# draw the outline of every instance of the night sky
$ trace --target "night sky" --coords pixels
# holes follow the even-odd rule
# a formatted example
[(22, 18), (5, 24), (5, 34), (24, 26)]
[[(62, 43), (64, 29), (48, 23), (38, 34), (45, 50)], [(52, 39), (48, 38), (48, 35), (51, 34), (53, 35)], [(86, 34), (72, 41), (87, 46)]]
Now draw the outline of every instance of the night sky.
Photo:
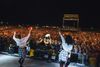
[(100, 6), (99, 8), (100, 4), (97, 0), (92, 0), (90, 1), (91, 0), (87, 1), (81, 2), (81, 13), (80, 20), (81, 24), (82, 24), (86, 27), (94, 27), (99, 29), (100, 27)]
[(47, 25), (45, 24), (50, 25), (61, 25), (62, 23), (62, 18), (65, 12), (66, 13), (79, 13), (80, 15), (80, 26), (85, 27), (98, 27), (99, 29), (99, 25), (98, 23), (100, 22), (99, 11), (100, 13), (99, 8), (99, 4), (98, 6), (97, 2), (94, 2), (90, 1), (92, 2), (85, 1), (87, 2), (83, 2), (79, 0), (2, 0), (0, 3), (0, 20), (2, 20), (6, 22), (7, 20), (11, 25), (11, 23), (16, 24), (20, 23), (21, 25), (21, 23), (28, 24), (36, 24)]

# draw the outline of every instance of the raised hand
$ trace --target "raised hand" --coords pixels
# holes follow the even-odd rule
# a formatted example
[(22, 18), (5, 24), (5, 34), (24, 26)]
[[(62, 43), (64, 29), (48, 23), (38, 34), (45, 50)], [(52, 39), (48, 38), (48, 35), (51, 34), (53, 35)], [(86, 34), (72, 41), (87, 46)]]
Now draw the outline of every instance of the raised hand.
[(14, 31), (14, 36), (16, 33), (16, 31)]
[(32, 29), (34, 28), (30, 27), (30, 31), (32, 31)]
[(61, 32), (59, 30), (59, 35), (61, 35)]
[(31, 32), (33, 28), (31, 27), (29, 27), (29, 32)]

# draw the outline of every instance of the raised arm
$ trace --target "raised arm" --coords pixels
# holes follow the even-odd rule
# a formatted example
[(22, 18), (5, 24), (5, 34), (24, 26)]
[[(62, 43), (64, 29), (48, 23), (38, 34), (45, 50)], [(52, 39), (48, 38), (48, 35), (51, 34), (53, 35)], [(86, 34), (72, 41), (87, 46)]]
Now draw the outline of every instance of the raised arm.
[(15, 36), (16, 36), (16, 32), (14, 32), (13, 37), (14, 41), (16, 39)]
[(62, 43), (65, 43), (65, 40), (60, 31), (59, 34), (61, 38)]
[(29, 32), (27, 36), (21, 39), (24, 40), (26, 42), (29, 38), (32, 30), (32, 26), (29, 30)]
[(20, 40), (14, 36), (16, 36), (16, 32), (14, 32), (13, 36), (13, 40), (14, 38), (15, 42), (18, 42)]

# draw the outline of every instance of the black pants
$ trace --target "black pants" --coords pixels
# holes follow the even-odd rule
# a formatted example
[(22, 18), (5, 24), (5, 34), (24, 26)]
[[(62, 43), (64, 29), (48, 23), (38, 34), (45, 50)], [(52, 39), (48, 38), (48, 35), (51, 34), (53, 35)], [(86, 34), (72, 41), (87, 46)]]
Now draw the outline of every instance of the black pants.
[(19, 62), (20, 66), (21, 67), (22, 67), (24, 62), (25, 58), (21, 57), (18, 62)]
[(53, 53), (49, 50), (47, 53), (48, 55), (47, 61), (51, 62), (52, 54)]
[(69, 59), (68, 62), (65, 63), (64, 61), (60, 61), (60, 67), (64, 67), (62, 66), (68, 67), (68, 66), (70, 63)]

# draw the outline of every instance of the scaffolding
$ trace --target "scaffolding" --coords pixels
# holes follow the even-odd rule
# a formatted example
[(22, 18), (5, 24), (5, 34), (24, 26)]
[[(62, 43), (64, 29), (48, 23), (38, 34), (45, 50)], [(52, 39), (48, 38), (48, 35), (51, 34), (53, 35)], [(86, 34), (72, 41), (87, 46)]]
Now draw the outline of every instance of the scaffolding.
[[(79, 29), (79, 14), (64, 14), (62, 26), (64, 29), (66, 27), (65, 22), (66, 21), (74, 21), (72, 22), (70, 23), (73, 23), (74, 27), (73, 25), (74, 28)], [(77, 22), (74, 22), (75, 20)]]

